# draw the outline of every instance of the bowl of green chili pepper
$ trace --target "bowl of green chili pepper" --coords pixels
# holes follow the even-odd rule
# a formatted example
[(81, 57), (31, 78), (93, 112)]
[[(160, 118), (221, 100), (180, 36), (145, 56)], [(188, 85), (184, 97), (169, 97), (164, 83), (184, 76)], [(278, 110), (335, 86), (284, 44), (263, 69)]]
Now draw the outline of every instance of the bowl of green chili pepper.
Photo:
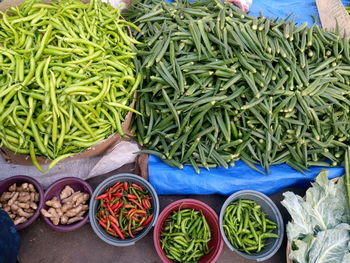
[(216, 262), (222, 251), (223, 245), (223, 241), (220, 233), (218, 217), (214, 210), (203, 202), (193, 199), (181, 199), (172, 203), (165, 208), (160, 215), (154, 229), (153, 236), (154, 245), (158, 254), (162, 261), (166, 263), (177, 262), (196, 262), (207, 263)]
[(284, 223), (280, 212), (272, 200), (267, 196), (259, 192), (251, 190), (244, 190), (235, 193), (228, 197), (222, 207), (219, 218), (221, 234), (227, 246), (233, 251), (248, 259), (260, 261), (266, 260), (273, 256), (278, 250), (282, 244), (284, 232)]
[(118, 246), (129, 246), (134, 244), (145, 236), (151, 229), (154, 225), (157, 219), (159, 211), (159, 202), (157, 194), (152, 186), (144, 179), (138, 175), (124, 173), (109, 177), (97, 186), (90, 200), (90, 205), (89, 216), (91, 225), (94, 231), (102, 240), (111, 245)]

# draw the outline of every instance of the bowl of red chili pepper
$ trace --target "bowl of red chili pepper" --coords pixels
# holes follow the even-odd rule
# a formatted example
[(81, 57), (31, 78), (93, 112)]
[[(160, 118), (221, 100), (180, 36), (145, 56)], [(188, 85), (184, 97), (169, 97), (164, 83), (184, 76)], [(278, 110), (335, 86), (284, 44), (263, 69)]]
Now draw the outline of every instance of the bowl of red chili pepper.
[(139, 176), (132, 174), (123, 173), (109, 177), (101, 183), (95, 190), (90, 201), (90, 205), (89, 216), (91, 225), (94, 231), (102, 240), (111, 245), (118, 246), (130, 246), (147, 235), (156, 222), (159, 212), (159, 202), (157, 194), (153, 187), (146, 180)]

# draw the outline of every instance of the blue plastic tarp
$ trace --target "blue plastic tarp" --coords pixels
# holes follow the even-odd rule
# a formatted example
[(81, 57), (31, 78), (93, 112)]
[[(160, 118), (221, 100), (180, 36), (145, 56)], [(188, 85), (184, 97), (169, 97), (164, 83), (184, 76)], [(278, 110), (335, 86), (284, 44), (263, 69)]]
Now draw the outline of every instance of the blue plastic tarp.
[[(158, 158), (154, 156), (150, 156), (148, 161), (149, 173), (149, 180), (159, 195), (174, 194), (218, 194), (229, 195), (237, 191), (246, 189), (259, 191), (268, 194), (276, 193), (287, 187), (297, 185), (304, 186), (318, 174), (323, 169), (320, 167), (314, 167), (304, 173), (305, 175), (293, 169), (285, 164), (271, 166), (270, 170), (270, 174), (262, 174), (250, 168), (242, 161), (235, 162), (235, 166), (227, 169), (222, 167), (216, 168), (211, 168), (210, 171), (201, 168), (200, 174), (196, 174), (192, 167), (185, 165), (183, 169), (172, 168), (163, 162)], [(328, 168), (330, 178), (341, 176), (345, 172), (343, 168)], [(260, 169), (263, 168), (256, 166)]]
[[(312, 15), (316, 17), (319, 23), (318, 13), (315, 0), (253, 0), (253, 4), (251, 7), (249, 14), (253, 16), (259, 16), (260, 12), (265, 16), (273, 19), (276, 18), (281, 18), (283, 19), (289, 15), (291, 15), (291, 19), (294, 19), (296, 23), (299, 25), (307, 21), (309, 25), (313, 24), (313, 18), (310, 16)], [(350, 4), (350, 0), (342, 0), (341, 2), (346, 6)]]
[[(194, 170), (191, 166), (185, 166), (182, 170), (170, 167), (154, 156), (150, 156), (148, 165), (149, 169), (149, 180), (159, 195), (173, 194), (218, 194), (229, 195), (237, 191), (245, 189), (257, 190), (266, 194), (270, 194), (278, 192), (287, 187), (294, 186), (307, 186), (310, 181), (323, 169), (329, 170), (329, 177), (332, 178), (343, 175), (344, 168), (328, 168), (314, 167), (303, 174), (284, 164), (271, 166), (270, 170), (270, 174), (261, 174), (250, 168), (241, 161), (236, 162), (235, 166), (227, 169), (221, 167), (209, 170), (201, 169), (200, 174), (196, 174)], [(292, 19), (300, 25), (306, 21), (310, 24), (314, 23), (311, 15), (318, 16), (315, 0), (253, 0), (253, 4), (251, 8), (250, 15), (257, 16), (261, 13), (265, 16), (271, 18), (284, 18), (290, 14)], [(342, 0), (343, 5), (348, 5), (350, 0)]]

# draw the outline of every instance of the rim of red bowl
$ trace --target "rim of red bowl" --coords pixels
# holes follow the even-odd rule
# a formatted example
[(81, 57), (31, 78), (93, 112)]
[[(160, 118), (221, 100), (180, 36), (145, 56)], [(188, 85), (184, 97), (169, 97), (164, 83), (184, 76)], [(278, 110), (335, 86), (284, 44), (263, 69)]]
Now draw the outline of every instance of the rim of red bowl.
[[(193, 204), (201, 206), (203, 210), (205, 210), (213, 216), (215, 223), (215, 227), (218, 234), (219, 243), (211, 253), (215, 253), (210, 259), (210, 261), (206, 261), (209, 263), (216, 262), (221, 254), (223, 247), (224, 243), (220, 231), (218, 215), (210, 206), (203, 202), (195, 199), (180, 199), (166, 206), (160, 214), (156, 223), (153, 234), (153, 239), (154, 245), (158, 255), (164, 263), (173, 263), (173, 261), (167, 258), (164, 252), (161, 247), (159, 235), (164, 222), (169, 215), (174, 209), (174, 208), (183, 203), (185, 203), (189, 205)], [(199, 261), (203, 263), (205, 262)]]

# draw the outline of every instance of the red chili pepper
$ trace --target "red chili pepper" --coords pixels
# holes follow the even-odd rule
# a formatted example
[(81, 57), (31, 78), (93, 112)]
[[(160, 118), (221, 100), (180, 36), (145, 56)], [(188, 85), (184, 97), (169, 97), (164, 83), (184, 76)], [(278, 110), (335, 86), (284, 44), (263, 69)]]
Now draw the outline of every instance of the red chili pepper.
[(127, 208), (136, 208), (134, 205), (128, 204), (123, 207)]
[(129, 199), (137, 199), (137, 196), (132, 194), (128, 194), (127, 197)]
[(109, 218), (110, 220), (118, 226), (119, 224), (116, 218), (110, 215)]
[(119, 202), (117, 201), (113, 206), (112, 204), (111, 208), (113, 211), (119, 208)]
[(111, 200), (112, 199), (112, 195), (110, 191), (108, 194), (108, 200)]
[(115, 193), (114, 192), (113, 197), (117, 198), (121, 198), (123, 194), (124, 193), (118, 192), (120, 193)]
[(95, 200), (103, 199), (107, 197), (108, 195), (108, 193), (104, 193), (106, 194), (103, 194), (97, 197), (95, 197)]
[(114, 190), (123, 183), (119, 182), (118, 182), (113, 185), (115, 186), (112, 186), (113, 191)]
[(130, 201), (136, 204), (140, 209), (144, 210), (143, 206), (138, 202), (136, 200), (132, 199), (130, 199)]
[(148, 209), (149, 208), (146, 202), (148, 200), (144, 199), (143, 198), (142, 203), (143, 207), (146, 209)]
[(150, 207), (151, 209), (151, 204), (149, 200), (147, 198), (145, 201), (147, 205), (148, 210)]
[(111, 214), (111, 215), (115, 216), (115, 214), (109, 205), (107, 203), (107, 207), (108, 209)]
[(116, 232), (122, 240), (125, 240), (125, 238), (121, 231), (116, 225), (115, 223), (111, 222), (111, 225)]
[(134, 238), (134, 234), (133, 236), (131, 229), (131, 225), (132, 221), (130, 220), (128, 224), (128, 231), (131, 238)]
[(149, 224), (153, 217), (153, 215), (150, 215), (144, 222), (142, 225), (143, 226), (145, 226)]
[(137, 210), (138, 209), (134, 208), (130, 210), (129, 210), (127, 214), (128, 217), (132, 212)]
[(135, 188), (136, 188), (142, 192), (144, 191), (141, 186), (138, 185), (134, 183), (131, 185)]
[(124, 190), (127, 191), (129, 187), (128, 184), (128, 182), (124, 182)]
[(102, 219), (101, 220), (100, 218), (99, 223), (105, 230), (107, 228), (106, 223), (105, 225), (105, 221), (104, 223)]

